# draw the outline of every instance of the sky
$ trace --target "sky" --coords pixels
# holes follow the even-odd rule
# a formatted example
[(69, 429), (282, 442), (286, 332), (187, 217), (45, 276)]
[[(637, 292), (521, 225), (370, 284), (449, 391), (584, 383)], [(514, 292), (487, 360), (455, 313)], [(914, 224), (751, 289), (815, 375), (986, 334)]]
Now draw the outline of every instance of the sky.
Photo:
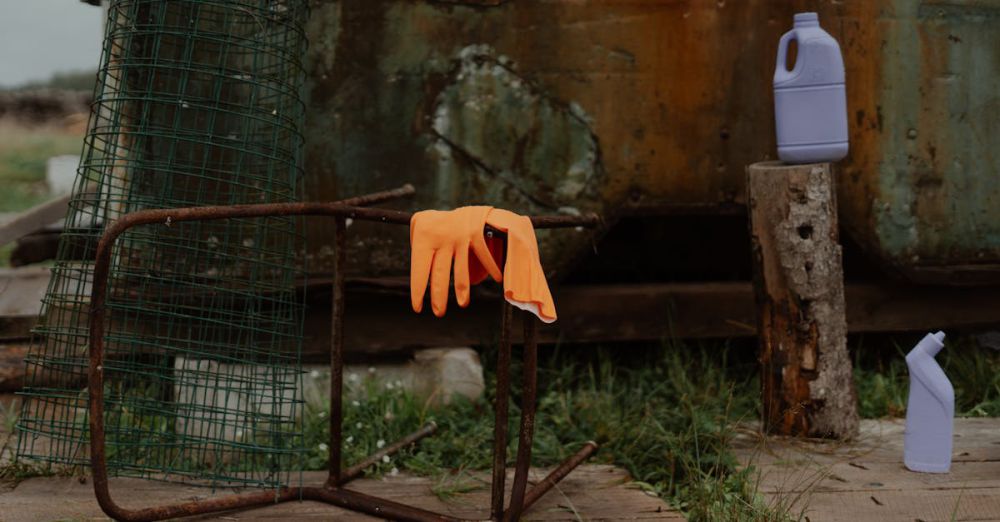
[(27, 82), (49, 79), (55, 72), (95, 71), (99, 64), (103, 31), (104, 9), (86, 4), (78, 0), (0, 0), (0, 87), (18, 86)]

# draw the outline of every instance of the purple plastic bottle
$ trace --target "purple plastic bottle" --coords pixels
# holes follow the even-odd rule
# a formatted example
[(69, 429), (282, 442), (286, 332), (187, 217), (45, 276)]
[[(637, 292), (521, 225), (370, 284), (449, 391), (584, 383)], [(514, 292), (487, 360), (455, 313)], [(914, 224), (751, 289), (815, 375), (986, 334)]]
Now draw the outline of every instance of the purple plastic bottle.
[[(785, 163), (806, 163), (838, 161), (848, 153), (848, 131), (844, 65), (839, 45), (835, 39), (820, 27), (817, 13), (807, 12), (794, 15), (794, 28), (781, 37), (773, 81), (778, 155)], [(793, 68), (787, 69), (788, 46), (793, 39), (797, 44), (797, 57)]]
[(943, 348), (944, 332), (928, 334), (905, 356), (910, 376), (910, 384), (904, 440), (904, 463), (911, 471), (934, 473), (945, 473), (949, 471), (952, 457), (954, 412), (954, 391), (951, 383), (933, 357)]

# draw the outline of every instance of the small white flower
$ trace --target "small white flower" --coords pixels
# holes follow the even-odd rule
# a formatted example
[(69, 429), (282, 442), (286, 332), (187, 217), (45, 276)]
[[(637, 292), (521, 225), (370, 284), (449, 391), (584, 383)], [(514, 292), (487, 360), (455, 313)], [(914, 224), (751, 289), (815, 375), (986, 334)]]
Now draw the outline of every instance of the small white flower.
[(372, 366), (370, 366), (369, 368), (368, 366), (368, 371), (370, 374), (374, 374), (376, 372), (376, 368)]
[(387, 421), (391, 421), (394, 417), (393, 413), (391, 411), (387, 410), (384, 416), (384, 419)]
[(391, 382), (386, 382), (385, 384), (385, 388), (388, 390), (390, 390), (394, 389), (394, 384)]
[(320, 376), (320, 372), (317, 370), (312, 370), (310, 373), (310, 377), (314, 379), (318, 378)]
[(353, 436), (348, 436), (346, 440), (347, 443), (349, 443), (353, 442)]
[(328, 445), (324, 443), (319, 443), (318, 445), (318, 449), (321, 451), (327, 451), (328, 449)]
[(359, 376), (355, 373), (354, 374), (353, 372), (348, 374), (348, 380), (351, 382), (356, 382), (359, 380)]
[(350, 227), (353, 223), (353, 219), (349, 218), (346, 218), (345, 221), (345, 228), (348, 227)]
[(318, 417), (320, 418), (324, 418), (326, 417), (326, 413), (325, 411), (321, 411), (318, 413)]
[(363, 428), (363, 423), (359, 422), (356, 424), (356, 428), (359, 429)]
[(390, 471), (390, 475), (393, 476), (394, 476), (398, 475), (399, 471), (397, 467), (393, 467)]
[(352, 406), (356, 407), (360, 407), (360, 402), (356, 400), (353, 400), (352, 402)]
[(402, 388), (403, 384), (401, 380), (397, 379), (395, 382), (395, 386), (399, 388)]
[(381, 459), (383, 463), (389, 463), (391, 460), (389, 456), (387, 455), (383, 455), (382, 459)]
[(385, 441), (381, 439), (379, 439), (376, 444), (377, 448), (381, 449), (382, 448), (385, 446)]

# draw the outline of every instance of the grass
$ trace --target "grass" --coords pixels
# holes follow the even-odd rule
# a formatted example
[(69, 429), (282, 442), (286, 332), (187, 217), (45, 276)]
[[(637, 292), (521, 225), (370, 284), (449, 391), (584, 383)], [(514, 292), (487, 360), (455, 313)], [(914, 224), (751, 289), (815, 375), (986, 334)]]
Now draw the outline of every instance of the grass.
[[(745, 520), (770, 520), (783, 517), (756, 495), (749, 471), (740, 471), (727, 446), (739, 419), (755, 418), (756, 370), (751, 351), (709, 345), (691, 347), (672, 343), (656, 349), (614, 350), (578, 347), (544, 355), (539, 380), (539, 410), (533, 454), (535, 465), (553, 465), (577, 450), (582, 442), (593, 439), (603, 446), (596, 460), (624, 466), (636, 480), (636, 486), (669, 500), (696, 520), (738, 519)], [(349, 400), (345, 407), (345, 460), (354, 462), (432, 419), (440, 426), (439, 435), (425, 440), (416, 449), (380, 464), (375, 473), (394, 473), (401, 469), (437, 478), (434, 492), (445, 498), (485, 485), (468, 472), (487, 469), (491, 466), (492, 416), (491, 397), (476, 402), (457, 402), (446, 408), (435, 408), (394, 387), (375, 389), (375, 381), (369, 381), (365, 400)], [(0, 212), (17, 212), (44, 201), (48, 195), (44, 180), (46, 159), (57, 154), (79, 153), (82, 137), (48, 127), (28, 128), (0, 122), (0, 180), (8, 189), (0, 193)], [(306, 469), (323, 469), (328, 455), (328, 404), (309, 404), (303, 419)], [(14, 480), (39, 473), (38, 469), (13, 464), (0, 471), (0, 475)], [(520, 411), (516, 403), (511, 405), (511, 433), (515, 433)], [(508, 454), (513, 459), (517, 442), (513, 439)]]
[(46, 466), (35, 463), (13, 461), (17, 440), (14, 431), (18, 417), (18, 401), (10, 401), (0, 400), (0, 491), (14, 486), (23, 479), (34, 476), (53, 475), (67, 475), (72, 473), (65, 467)]
[(0, 193), (0, 212), (17, 212), (46, 201), (49, 197), (48, 189), (45, 182), (46, 162), (50, 157), (63, 154), (78, 154), (82, 146), (82, 136), (65, 132), (52, 126), (25, 126), (3, 121), (0, 125), (0, 182), (5, 188)]
[[(752, 350), (716, 344), (691, 346), (675, 343), (655, 349), (564, 348), (541, 357), (539, 406), (532, 460), (536, 466), (554, 465), (593, 438), (602, 448), (593, 461), (616, 464), (627, 469), (636, 481), (634, 486), (666, 499), (694, 520), (784, 520), (790, 515), (757, 495), (753, 470), (741, 469), (728, 447), (739, 421), (756, 418), (756, 366)], [(432, 419), (440, 426), (438, 434), (421, 442), (418, 446), (380, 464), (375, 473), (394, 473), (400, 469), (435, 477), (435, 493), (445, 498), (470, 489), (489, 487), (469, 474), (473, 470), (486, 470), (491, 466), (492, 412), (489, 401), (461, 401), (446, 408), (434, 408), (399, 390), (378, 387), (371, 380), (366, 398), (345, 403), (346, 461), (353, 462)], [(305, 419), (307, 467), (322, 470), (327, 459), (327, 404), (309, 404)], [(515, 433), (520, 410), (515, 402), (511, 404), (511, 433)], [(512, 460), (517, 444), (512, 441), (507, 453)]]
[[(710, 343), (691, 345), (674, 342), (659, 347), (563, 348), (541, 357), (539, 407), (533, 456), (536, 465), (553, 465), (578, 448), (581, 442), (594, 438), (602, 447), (594, 461), (612, 463), (627, 469), (636, 481), (635, 486), (665, 499), (693, 520), (785, 520), (802, 518), (802, 502), (792, 511), (795, 498), (766, 500), (757, 492), (757, 476), (753, 468), (740, 468), (729, 448), (740, 421), (757, 419), (758, 399), (757, 368), (753, 346)], [(353, 462), (377, 449), (379, 441), (391, 441), (433, 419), (441, 428), (436, 436), (425, 440), (414, 449), (379, 465), (375, 473), (392, 473), (396, 468), (436, 477), (435, 493), (446, 498), (473, 487), (487, 487), (471, 477), (469, 471), (488, 469), (492, 429), (492, 411), (487, 401), (462, 402), (441, 410), (419, 402), (399, 390), (376, 388), (371, 382), (365, 399), (346, 403), (347, 460)], [(862, 418), (898, 417), (904, 415), (909, 382), (904, 357), (919, 336), (856, 338), (855, 375)], [(956, 412), (963, 416), (1000, 416), (1000, 351), (978, 346), (972, 337), (957, 337), (938, 357), (956, 389)], [(326, 405), (311, 404), (305, 418), (309, 468), (322, 470), (327, 458)], [(520, 410), (511, 404), (511, 433)], [(820, 476), (803, 476), (802, 481), (814, 484)], [(507, 455), (513, 456), (516, 447), (512, 443)]]
[(30, 82), (7, 90), (11, 90), (56, 89), (87, 92), (93, 92), (96, 81), (97, 75), (96, 71), (90, 70), (80, 70), (82, 71), (62, 72), (53, 74), (49, 79), (41, 81)]
[[(569, 347), (543, 349), (540, 359), (539, 404), (533, 459), (536, 466), (553, 465), (578, 449), (583, 442), (594, 438), (602, 447), (592, 462), (612, 463), (626, 469), (635, 480), (633, 486), (661, 497), (693, 520), (738, 520), (761, 521), (802, 519), (803, 502), (791, 507), (800, 498), (767, 500), (758, 492), (756, 470), (739, 466), (729, 446), (741, 422), (758, 418), (757, 367), (752, 343), (668, 343), (661, 346)], [(345, 460), (353, 463), (432, 419), (440, 426), (437, 435), (377, 465), (374, 474), (392, 474), (402, 471), (433, 477), (433, 491), (445, 500), (466, 491), (489, 487), (472, 471), (489, 469), (492, 438), (492, 396), (475, 401), (459, 400), (444, 408), (418, 399), (395, 384), (357, 375), (346, 375), (347, 380), (364, 380), (365, 395), (345, 400)], [(855, 372), (862, 417), (898, 416), (904, 414), (908, 379), (902, 355), (918, 338), (898, 337), (893, 341), (872, 337), (855, 339)], [(1000, 415), (1000, 351), (978, 347), (970, 337), (952, 339), (939, 357), (956, 389), (956, 410), (962, 415)], [(302, 425), (305, 469), (324, 469), (328, 455), (328, 401), (308, 400)], [(0, 470), (0, 478), (21, 478), (39, 471), (11, 466)], [(515, 433), (520, 412), (516, 400), (511, 403), (511, 433)], [(493, 390), (494, 368), (486, 367), (487, 389)], [(517, 442), (512, 440), (507, 454), (513, 459)], [(485, 352), (483, 360), (488, 366), (494, 355)], [(518, 378), (514, 378), (514, 398), (518, 397)], [(816, 481), (819, 477), (803, 477), (804, 482)]]
[(13, 456), (13, 448), (11, 447), (14, 440), (13, 434), (18, 417), (17, 407), (15, 402), (10, 402), (0, 401), (0, 462), (4, 462)]
[[(543, 350), (540, 374), (539, 407), (533, 456), (536, 466), (553, 465), (578, 449), (580, 443), (594, 438), (602, 447), (594, 461), (615, 464), (629, 470), (637, 487), (664, 498), (693, 520), (780, 520), (801, 518), (780, 501), (769, 503), (758, 493), (753, 469), (741, 469), (728, 448), (740, 421), (757, 419), (757, 368), (751, 347), (716, 343), (689, 345), (672, 342), (653, 348), (628, 347), (619, 349), (584, 347)], [(353, 463), (432, 419), (440, 426), (438, 434), (378, 465), (375, 474), (393, 474), (402, 469), (435, 478), (434, 493), (443, 498), (488, 486), (470, 472), (491, 467), (492, 396), (479, 401), (458, 401), (443, 409), (421, 401), (392, 385), (368, 379), (365, 399), (349, 399), (345, 405), (345, 460)], [(49, 198), (45, 180), (45, 163), (50, 156), (80, 152), (82, 137), (51, 126), (27, 127), (0, 122), (0, 207), (0, 212), (20, 212)], [(903, 356), (918, 338), (876, 339), (871, 347), (862, 337), (855, 351), (855, 379), (863, 418), (899, 417), (905, 414), (908, 376)], [(956, 414), (963, 416), (1000, 416), (1000, 351), (980, 347), (968, 336), (951, 342), (938, 358), (956, 388)], [(324, 469), (328, 455), (328, 403), (307, 403), (303, 424), (306, 469)], [(0, 480), (13, 480), (41, 473), (37, 468), (14, 462), (0, 467)], [(0, 404), (0, 426), (10, 434), (17, 412)], [(510, 433), (516, 433), (519, 410), (517, 403), (512, 404)], [(0, 264), (6, 264), (10, 245), (0, 246)], [(513, 459), (517, 440), (512, 440), (507, 454)], [(487, 368), (487, 379), (493, 380), (493, 368)], [(4, 440), (0, 455), (10, 449)]]
[[(80, 153), (83, 137), (77, 133), (67, 131), (52, 125), (25, 126), (14, 122), (0, 120), (0, 183), (4, 187), (0, 194), (0, 213), (13, 213), (22, 211), (44, 202), (51, 198), (48, 187), (45, 181), (46, 163), (49, 158), (56, 155)], [(15, 243), (0, 245), (0, 267), (8, 266), (10, 255)]]
[[(868, 347), (865, 338), (860, 338), (854, 357), (855, 381), (859, 398), (859, 413), (864, 418), (900, 417), (905, 415), (909, 378), (904, 357), (921, 336), (903, 336), (891, 338), (875, 337)], [(946, 340), (946, 347), (936, 358), (953, 384), (955, 391), (955, 411), (957, 416), (968, 417), (1000, 417), (1000, 350), (981, 346), (971, 336), (961, 336)]]

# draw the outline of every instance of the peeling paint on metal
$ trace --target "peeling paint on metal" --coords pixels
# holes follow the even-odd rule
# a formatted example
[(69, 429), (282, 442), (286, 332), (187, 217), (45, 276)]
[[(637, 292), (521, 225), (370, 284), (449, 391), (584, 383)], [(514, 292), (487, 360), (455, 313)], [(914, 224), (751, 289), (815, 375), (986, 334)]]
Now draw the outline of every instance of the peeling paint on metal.
[(499, 55), (489, 45), (471, 45), (461, 50), (449, 82), (436, 98), (431, 131), (435, 139), (429, 150), (437, 159), (437, 187), (440, 201), (448, 203), (452, 184), (476, 184), (484, 202), (514, 203), (520, 208), (551, 212), (583, 198), (595, 201), (600, 177), (598, 142), (589, 127), (589, 118), (579, 105), (561, 103), (545, 95), (516, 73), (510, 60)]
[(882, 256), (917, 280), (950, 283), (971, 282), (995, 278), (1000, 252), (1000, 159), (995, 152), (1000, 144), (1000, 32), (1000, 1), (958, 6), (936, 2), (896, 2), (891, 17), (884, 21), (893, 54), (883, 55), (884, 84), (882, 95), (886, 119), (893, 123), (884, 129), (882, 162), (872, 171), (878, 178), (878, 192), (872, 201), (874, 221), (870, 235)]
[[(567, 206), (602, 211), (612, 222), (617, 212), (714, 212), (738, 210), (744, 199), (744, 165), (774, 156), (773, 120), (770, 79), (778, 39), (802, 4), (789, 1), (702, 2), (694, 0), (503, 2), (485, 8), (477, 2), (378, 2), (340, 0), (316, 6), (310, 24), (310, 108), (307, 124), (307, 192), (318, 198), (333, 198), (411, 182), (421, 191), (414, 207), (445, 207), (479, 201), (535, 212)], [(1000, 276), (1000, 84), (1000, 0), (952, 1), (816, 2), (823, 25), (841, 42), (847, 70), (851, 152), (838, 171), (840, 217), (848, 235), (880, 261), (920, 280), (937, 280), (951, 268)], [(381, 265), (406, 237), (384, 237), (352, 264), (401, 271), (402, 263)], [(591, 244), (584, 237), (561, 244), (546, 244), (542, 255), (563, 263)], [(310, 243), (322, 245), (324, 230), (310, 228)]]

